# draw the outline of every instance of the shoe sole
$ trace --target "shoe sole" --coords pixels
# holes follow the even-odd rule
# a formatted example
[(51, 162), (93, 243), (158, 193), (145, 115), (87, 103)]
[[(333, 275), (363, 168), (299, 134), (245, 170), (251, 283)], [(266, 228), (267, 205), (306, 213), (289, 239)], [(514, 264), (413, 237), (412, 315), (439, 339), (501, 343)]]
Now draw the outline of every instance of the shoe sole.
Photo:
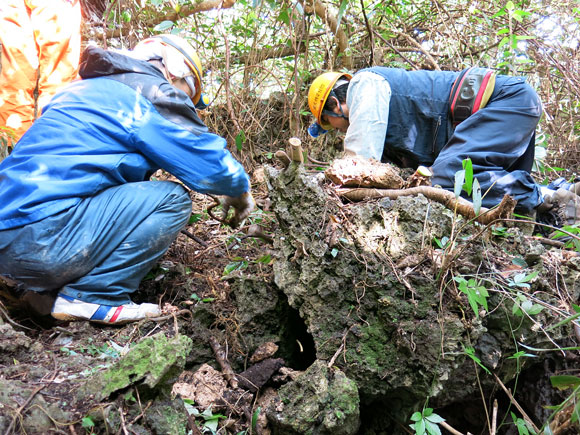
[(93, 320), (75, 316), (65, 313), (51, 313), (52, 317), (58, 320), (65, 321), (87, 321), (93, 323), (104, 325), (122, 325), (133, 322), (137, 322), (144, 319), (131, 319), (113, 322), (113, 323), (105, 321)]

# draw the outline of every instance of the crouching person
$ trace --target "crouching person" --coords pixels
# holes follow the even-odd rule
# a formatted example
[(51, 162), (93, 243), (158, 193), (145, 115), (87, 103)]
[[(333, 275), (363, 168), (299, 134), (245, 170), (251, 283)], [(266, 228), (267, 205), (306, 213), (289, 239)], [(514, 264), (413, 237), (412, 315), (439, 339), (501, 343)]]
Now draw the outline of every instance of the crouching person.
[(248, 216), (254, 207), (248, 176), (242, 166), (226, 149), (226, 141), (208, 130), (196, 113), (195, 104), (200, 100), (202, 68), (194, 49), (186, 40), (173, 35), (158, 35), (142, 41), (131, 51), (119, 52), (90, 47), (83, 53), (80, 70), (82, 80), (72, 83), (55, 95), (40, 117), (24, 135), (11, 155), (0, 164), (0, 274), (15, 281), (22, 290), (57, 293), (52, 312), (54, 319), (81, 320), (110, 324), (126, 323), (161, 314), (158, 305), (150, 303), (134, 304), (130, 297), (146, 274), (167, 250), (188, 221), (191, 211), (191, 200), (185, 187), (173, 182), (148, 180), (156, 170), (163, 168), (196, 192), (225, 195), (225, 205), (236, 209), (230, 223), (235, 226)]

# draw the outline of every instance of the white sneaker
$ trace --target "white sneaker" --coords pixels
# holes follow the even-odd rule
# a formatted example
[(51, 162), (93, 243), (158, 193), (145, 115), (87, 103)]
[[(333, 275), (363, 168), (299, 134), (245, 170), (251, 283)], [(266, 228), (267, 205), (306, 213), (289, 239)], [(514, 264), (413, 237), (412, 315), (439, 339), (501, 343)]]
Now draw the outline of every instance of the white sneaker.
[(131, 302), (118, 306), (112, 306), (86, 302), (63, 295), (59, 294), (54, 303), (51, 314), (55, 318), (59, 320), (72, 321), (79, 321), (86, 320), (97, 323), (106, 324), (122, 324), (137, 321), (149, 317), (155, 317), (160, 315), (161, 311), (158, 305), (149, 303), (137, 304)]

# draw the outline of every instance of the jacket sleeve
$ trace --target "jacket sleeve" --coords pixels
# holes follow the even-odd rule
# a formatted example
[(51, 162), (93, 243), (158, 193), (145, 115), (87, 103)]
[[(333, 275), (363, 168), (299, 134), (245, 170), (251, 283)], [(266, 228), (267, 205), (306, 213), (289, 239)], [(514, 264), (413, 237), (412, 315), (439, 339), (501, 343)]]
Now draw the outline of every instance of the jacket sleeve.
[[(163, 98), (159, 100), (144, 113), (134, 134), (134, 143), (141, 153), (161, 168), (169, 172), (190, 188), (201, 193), (210, 193), (219, 195), (238, 196), (250, 190), (249, 178), (242, 165), (227, 151), (225, 139), (208, 131), (188, 101), (181, 99), (186, 98), (184, 93), (176, 91), (171, 87), (162, 90)], [(174, 107), (180, 106), (179, 114), (173, 111), (173, 117), (162, 116), (163, 108)]]
[(346, 100), (349, 111), (349, 126), (344, 141), (345, 150), (380, 161), (383, 153), (388, 123), (391, 89), (389, 83), (382, 77), (372, 72), (360, 72), (354, 76), (350, 83)]

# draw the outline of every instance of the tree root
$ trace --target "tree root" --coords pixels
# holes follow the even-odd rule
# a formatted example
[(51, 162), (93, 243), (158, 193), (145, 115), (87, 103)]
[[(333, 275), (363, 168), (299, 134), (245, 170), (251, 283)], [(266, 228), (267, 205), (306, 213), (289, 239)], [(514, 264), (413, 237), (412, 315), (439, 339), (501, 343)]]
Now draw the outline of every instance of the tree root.
[(466, 218), (480, 223), (486, 225), (498, 219), (506, 219), (512, 216), (516, 203), (514, 199), (507, 195), (505, 195), (500, 204), (496, 207), (491, 209), (481, 208), (480, 212), (477, 216), (471, 202), (463, 198), (456, 198), (453, 192), (429, 186), (419, 186), (407, 189), (384, 189), (362, 188), (341, 188), (335, 189), (338, 195), (351, 201), (357, 202), (369, 199), (384, 198), (396, 199), (402, 196), (414, 196), (420, 194), (434, 201), (442, 204), (449, 209), (455, 211)]

